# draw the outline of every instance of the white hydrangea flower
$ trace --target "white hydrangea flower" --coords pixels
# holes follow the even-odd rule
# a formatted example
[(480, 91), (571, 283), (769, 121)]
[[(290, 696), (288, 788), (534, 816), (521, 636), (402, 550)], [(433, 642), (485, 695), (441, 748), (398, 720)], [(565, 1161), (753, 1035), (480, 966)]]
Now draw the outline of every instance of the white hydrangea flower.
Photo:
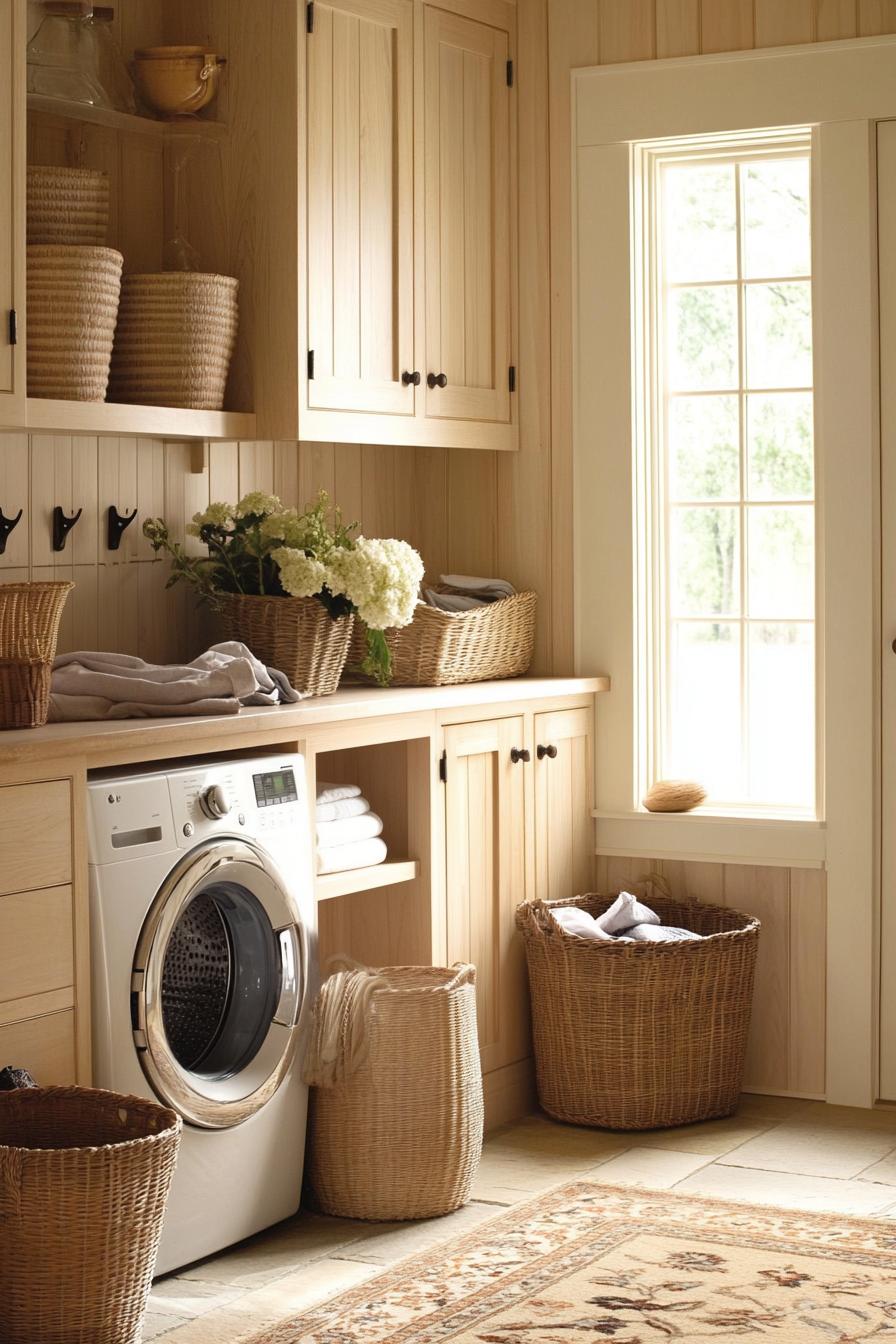
[(280, 581), (286, 592), (295, 597), (309, 597), (318, 594), (328, 582), (329, 575), (326, 567), (321, 561), (306, 555), (303, 551), (289, 547), (280, 547), (272, 552), (272, 558), (278, 566)]
[(233, 520), (232, 506), (223, 502), (213, 502), (203, 511), (193, 514), (192, 523), (185, 528), (188, 535), (199, 536), (203, 527), (210, 526), (223, 529), (229, 526)]
[(281, 540), (286, 547), (301, 547), (305, 537), (305, 530), (297, 510), (293, 509), (283, 509), (264, 518), (259, 525), (262, 536), (269, 540)]
[(418, 553), (406, 542), (395, 539), (371, 539), (359, 538), (354, 548), (338, 550), (330, 559), (331, 578), (327, 585), (333, 593), (347, 596), (366, 625), (372, 629), (382, 630), (405, 626), (412, 621), (424, 570), (423, 563)]
[(259, 516), (283, 512), (283, 505), (278, 497), (261, 491), (253, 491), (245, 495), (238, 503), (235, 510), (235, 517), (240, 518), (250, 515)]

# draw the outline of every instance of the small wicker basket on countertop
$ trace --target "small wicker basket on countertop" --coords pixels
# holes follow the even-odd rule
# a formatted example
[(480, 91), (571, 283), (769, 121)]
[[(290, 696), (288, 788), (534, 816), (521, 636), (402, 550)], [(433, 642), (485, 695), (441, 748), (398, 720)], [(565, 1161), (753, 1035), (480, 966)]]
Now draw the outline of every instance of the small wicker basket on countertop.
[[(413, 620), (407, 627), (386, 631), (386, 640), (392, 655), (392, 686), (438, 686), (523, 676), (531, 663), (534, 646), (537, 594), (527, 590), (466, 612), (446, 612), (422, 602), (418, 603)], [(366, 654), (366, 633), (362, 622), (357, 621), (348, 663), (356, 675)]]
[(317, 598), (305, 598), (232, 594), (218, 594), (216, 619), (225, 639), (242, 641), (267, 666), (276, 668), (286, 676), (295, 690), (308, 695), (321, 696), (334, 693), (338, 687), (350, 645), (354, 617), (350, 615), (333, 620)]
[(0, 583), (0, 729), (39, 727), (47, 721), (52, 663), (55, 656), (59, 625), (65, 601), (75, 584), (67, 580), (41, 583)]
[(181, 1119), (171, 1110), (142, 1099), (77, 1086), (17, 1089), (0, 1094), (0, 1338), (20, 1344), (138, 1344), (181, 1133)]
[(551, 908), (577, 906), (596, 917), (611, 905), (612, 897), (590, 894), (563, 901), (522, 903), (515, 919), (525, 941), (531, 996), (537, 1084), (540, 1103), (552, 1117), (573, 1124), (628, 1130), (668, 1127), (731, 1114), (740, 1095), (749, 1024), (760, 925), (754, 917), (717, 905), (675, 900), (652, 889), (646, 900), (665, 925), (686, 928), (703, 935), (700, 939), (660, 943), (589, 940), (566, 933), (550, 915)]

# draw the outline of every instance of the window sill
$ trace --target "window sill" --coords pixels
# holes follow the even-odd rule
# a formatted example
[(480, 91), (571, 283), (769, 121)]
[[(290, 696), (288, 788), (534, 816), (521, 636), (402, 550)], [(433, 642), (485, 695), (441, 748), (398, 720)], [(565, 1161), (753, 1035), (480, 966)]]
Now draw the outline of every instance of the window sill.
[(596, 810), (596, 853), (605, 856), (630, 856), (647, 858), (806, 868), (824, 868), (826, 852), (826, 828), (825, 823), (809, 818), (738, 814), (701, 809), (690, 813), (652, 813), (645, 811), (610, 813)]

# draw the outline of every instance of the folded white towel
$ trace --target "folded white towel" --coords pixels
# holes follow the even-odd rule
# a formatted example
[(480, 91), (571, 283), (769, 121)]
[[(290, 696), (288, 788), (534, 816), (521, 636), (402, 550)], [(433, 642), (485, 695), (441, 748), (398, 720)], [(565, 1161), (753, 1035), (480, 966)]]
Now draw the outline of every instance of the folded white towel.
[(316, 803), (316, 819), (317, 823), (333, 821), (343, 818), (360, 816), (371, 809), (368, 800), (361, 796), (337, 800), (333, 802)]
[(641, 904), (633, 894), (622, 891), (607, 911), (597, 917), (597, 921), (605, 932), (609, 934), (626, 933), (634, 924), (660, 924), (660, 917), (647, 907)]
[(371, 838), (380, 835), (383, 829), (382, 819), (375, 813), (368, 811), (361, 815), (317, 823), (317, 841), (321, 849), (344, 845)]
[(594, 918), (585, 911), (577, 907), (564, 907), (551, 910), (552, 919), (566, 932), (579, 937), (600, 941), (612, 941), (612, 935), (606, 933)]
[(380, 836), (347, 844), (318, 850), (318, 870), (320, 874), (348, 871), (382, 863), (387, 857), (387, 846)]
[(637, 941), (656, 942), (672, 942), (686, 940), (702, 940), (700, 935), (692, 931), (677, 927), (651, 924), (639, 924), (626, 930), (625, 938)]
[(489, 604), (486, 600), (477, 597), (448, 593), (443, 593), (427, 587), (424, 591), (425, 605), (439, 609), (449, 613), (464, 612), (480, 608)]
[(660, 916), (637, 900), (633, 894), (622, 892), (604, 914), (595, 919), (579, 907), (562, 907), (550, 911), (554, 921), (567, 933), (583, 938), (599, 941), (622, 941), (665, 942), (700, 939), (700, 935), (684, 929), (661, 925)]
[(351, 798), (361, 797), (361, 788), (356, 785), (335, 784), (320, 782), (317, 787), (316, 801), (318, 805), (328, 803), (332, 803)]
[(502, 597), (513, 596), (517, 590), (507, 580), (455, 574), (439, 576), (442, 585), (478, 597), (493, 600)]

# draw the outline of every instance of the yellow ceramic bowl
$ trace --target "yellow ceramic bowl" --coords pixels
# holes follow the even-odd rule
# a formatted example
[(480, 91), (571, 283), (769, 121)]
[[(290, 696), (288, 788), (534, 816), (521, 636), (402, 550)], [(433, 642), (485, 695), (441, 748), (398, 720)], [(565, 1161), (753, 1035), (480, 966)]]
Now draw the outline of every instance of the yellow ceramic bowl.
[(134, 61), (134, 74), (138, 89), (145, 102), (164, 117), (194, 114), (209, 104), (217, 94), (221, 66), (224, 62), (216, 55), (205, 52), (202, 47), (158, 47), (137, 50)]

